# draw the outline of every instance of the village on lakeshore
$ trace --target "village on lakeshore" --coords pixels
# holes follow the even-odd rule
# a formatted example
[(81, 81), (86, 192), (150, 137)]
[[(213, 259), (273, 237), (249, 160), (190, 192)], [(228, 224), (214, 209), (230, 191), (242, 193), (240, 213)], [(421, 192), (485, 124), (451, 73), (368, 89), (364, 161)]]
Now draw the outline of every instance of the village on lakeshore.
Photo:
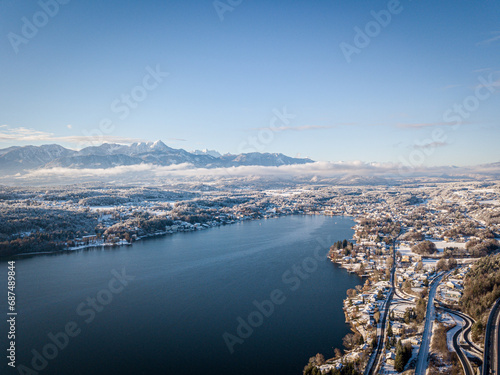
[[(476, 372), (482, 364), (488, 312), (500, 292), (492, 286), (477, 294), (470, 274), (479, 272), (487, 266), (495, 276), (500, 228), (500, 184), (494, 181), (415, 179), (397, 184), (334, 185), (320, 181), (289, 184), (263, 181), (256, 182), (212, 180), (194, 184), (179, 182), (159, 187), (125, 186), (75, 185), (51, 188), (5, 187), (0, 205), (0, 211), (5, 219), (1, 224), (0, 252), (4, 256), (17, 256), (29, 254), (131, 245), (135, 242), (150, 237), (172, 235), (181, 232), (199, 231), (249, 220), (265, 220), (290, 215), (344, 215), (354, 218), (353, 237), (333, 242), (326, 256), (337, 266), (360, 276), (360, 285), (348, 291), (343, 307), (346, 319), (352, 330), (343, 340), (343, 348), (337, 348), (334, 353), (320, 353), (310, 358), (304, 369), (304, 374), (392, 374), (406, 371), (417, 374), (460, 373), (464, 367)], [(474, 298), (483, 298), (477, 308)]]

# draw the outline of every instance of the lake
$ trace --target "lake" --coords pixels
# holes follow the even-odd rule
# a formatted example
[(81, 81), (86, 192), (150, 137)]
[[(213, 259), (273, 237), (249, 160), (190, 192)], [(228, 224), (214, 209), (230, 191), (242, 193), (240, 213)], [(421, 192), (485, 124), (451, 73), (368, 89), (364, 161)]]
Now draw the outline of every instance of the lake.
[[(41, 369), (40, 374), (84, 375), (113, 374), (300, 374), (309, 357), (321, 352), (328, 358), (333, 356), (335, 347), (342, 347), (342, 337), (350, 331), (341, 306), (347, 290), (361, 283), (361, 279), (326, 260), (327, 248), (336, 241), (352, 238), (354, 222), (350, 218), (298, 215), (265, 220), (245, 222), (196, 232), (182, 233), (136, 242), (133, 246), (81, 251), (21, 258), (16, 260), (17, 298), (16, 337), (17, 365)], [(7, 313), (7, 262), (0, 263), (0, 283), (3, 287), (2, 310)], [(4, 323), (0, 343), (6, 354), (8, 324)], [(1, 374), (19, 373), (8, 366), (4, 355)]]

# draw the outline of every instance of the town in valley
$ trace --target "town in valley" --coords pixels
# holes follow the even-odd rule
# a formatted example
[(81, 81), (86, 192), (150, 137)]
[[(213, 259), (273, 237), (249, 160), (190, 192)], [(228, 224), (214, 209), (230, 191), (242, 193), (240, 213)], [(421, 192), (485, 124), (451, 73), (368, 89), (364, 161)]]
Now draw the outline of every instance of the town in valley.
[[(57, 251), (78, 251), (133, 246), (134, 242), (157, 236), (170, 236), (179, 232), (198, 231), (248, 220), (269, 220), (286, 215), (345, 215), (355, 219), (354, 238), (338, 239), (323, 254), (333, 265), (360, 276), (359, 286), (347, 291), (343, 308), (352, 332), (343, 339), (344, 348), (336, 348), (334, 352), (314, 354), (305, 366), (303, 374), (359, 374), (424, 373), (476, 374), (495, 345), (487, 336), (492, 334), (490, 311), (500, 294), (500, 260), (498, 239), (500, 231), (500, 183), (494, 178), (473, 179), (469, 178), (421, 177), (398, 179), (381, 182), (356, 178), (332, 179), (218, 177), (202, 177), (198, 181), (178, 179), (154, 185), (91, 183), (60, 186), (2, 186), (0, 197), (0, 252), (3, 257), (19, 257)], [(493, 357), (488, 365), (497, 366)]]

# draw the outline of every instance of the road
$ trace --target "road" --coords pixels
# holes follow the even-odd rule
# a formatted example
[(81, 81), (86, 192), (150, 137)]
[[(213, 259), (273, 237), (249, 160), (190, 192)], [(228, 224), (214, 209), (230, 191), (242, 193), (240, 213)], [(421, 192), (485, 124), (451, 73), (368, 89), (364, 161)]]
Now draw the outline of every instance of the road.
[[(461, 333), (464, 333), (467, 328), (470, 330), (471, 322), (467, 320), (462, 318), (460, 315), (455, 312), (448, 309), (443, 309), (455, 318), (455, 320), (461, 320), (465, 321), (465, 325), (461, 330), (457, 330), (453, 336), (452, 340), (452, 344), (454, 349), (457, 354), (465, 374), (466, 375), (474, 375), (474, 371), (472, 366), (465, 352), (459, 342), (459, 337)], [(465, 335), (462, 336), (465, 338)]]
[(365, 369), (364, 375), (371, 375), (376, 374), (381, 362), (385, 339), (387, 318), (389, 315), (389, 310), (394, 293), (395, 287), (395, 270), (396, 266), (395, 257), (395, 239), (393, 242), (393, 265), (391, 269), (391, 275), (390, 279), (391, 283), (391, 289), (387, 298), (384, 308), (383, 317), (381, 314), (381, 323), (380, 332), (378, 332), (378, 338), (377, 347), (375, 351), (372, 355)]
[(396, 286), (394, 290), (395, 292), (395, 296), (399, 298), (399, 302), (404, 303), (409, 303), (414, 304), (416, 299), (415, 296), (410, 295), (401, 290), (399, 290)]
[(434, 279), (430, 285), (429, 292), (429, 296), (427, 306), (424, 331), (421, 344), (417, 359), (417, 363), (415, 373), (415, 375), (424, 375), (426, 371), (428, 362), (428, 356), (430, 343), (430, 339), (432, 332), (432, 325), (435, 318), (434, 300), (437, 288), (440, 282), (444, 275), (444, 273)]
[[(473, 319), (468, 316), (464, 314), (459, 312), (454, 313), (463, 319), (467, 322), (467, 325), (463, 333), (463, 337), (466, 343), (467, 347), (466, 347), (469, 351), (473, 352), (481, 357), (483, 356), (483, 350), (472, 341), (471, 336), (471, 330), (472, 326), (475, 322)], [(463, 343), (462, 346), (464, 346)]]
[(445, 308), (444, 310), (456, 315), (465, 321), (466, 323), (463, 329), (463, 334), (462, 334), (465, 344), (461, 344), (462, 347), (481, 358), (482, 358), (483, 354), (483, 350), (472, 341), (471, 336), (471, 331), (472, 325), (476, 322), (472, 318), (465, 314), (461, 312), (448, 309)]
[(500, 321), (500, 299), (498, 299), (493, 306), (489, 315), (485, 333), (485, 340), (483, 364), (482, 375), (489, 375), (491, 374), (500, 375), (500, 361), (498, 356), (499, 352), (499, 341), (500, 337), (499, 333)]
[(466, 354), (458, 342), (458, 338), (461, 332), (460, 330), (454, 334), (452, 343), (453, 347), (456, 352), (458, 356), (465, 374), (466, 375), (474, 375), (474, 371), (470, 362)]

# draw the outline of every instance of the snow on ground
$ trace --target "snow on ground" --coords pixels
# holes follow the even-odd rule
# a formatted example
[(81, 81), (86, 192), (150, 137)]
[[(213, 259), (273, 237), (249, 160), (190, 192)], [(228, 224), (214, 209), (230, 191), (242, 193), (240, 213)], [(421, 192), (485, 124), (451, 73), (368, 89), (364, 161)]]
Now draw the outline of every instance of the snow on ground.
[(496, 190), (492, 188), (481, 188), (479, 189), (469, 189), (469, 191), (477, 193), (496, 193)]
[(89, 209), (94, 212), (103, 211), (111, 210), (115, 210), (119, 208), (119, 206), (89, 206)]
[(438, 259), (422, 259), (422, 262), (424, 266), (424, 268), (429, 269), (433, 269), (435, 268), (437, 263), (440, 260)]
[(394, 296), (393, 299), (393, 304), (391, 304), (391, 311), (394, 311), (395, 313), (404, 314), (409, 307), (413, 306), (405, 303), (398, 303), (398, 302), (400, 299), (396, 296)]
[[(446, 247), (453, 247), (457, 248), (464, 249), (466, 244), (462, 242), (453, 242), (441, 241), (433, 240), (438, 250), (438, 252), (442, 253)], [(402, 256), (408, 255), (407, 256), (419, 255), (412, 252), (410, 246), (402, 244), (396, 248), (396, 251), (399, 251)], [(423, 258), (422, 261), (426, 269), (434, 269), (439, 259), (427, 259)]]
[[(380, 368), (379, 374), (401, 374), (395, 370), (393, 366), (384, 361)], [(409, 364), (416, 361), (418, 354), (419, 350), (419, 346), (413, 345), (412, 348), (412, 355), (408, 361), (406, 366), (405, 368), (407, 369)], [(387, 351), (388, 350), (384, 351), (384, 355), (385, 355), (389, 352)]]
[(477, 202), (480, 204), (487, 204), (500, 205), (500, 201), (496, 200), (484, 200), (482, 201)]
[(299, 194), (299, 192), (295, 191), (291, 191), (275, 190), (271, 190), (273, 189), (264, 191), (264, 193), (271, 195), (277, 196), (288, 197)]
[(465, 245), (467, 245), (463, 242), (456, 242), (438, 241), (431, 241), (434, 242), (439, 252), (441, 252), (445, 249), (443, 248), (454, 248), (465, 249)]
[(396, 246), (396, 251), (399, 251), (403, 257), (405, 255), (411, 256), (416, 254), (412, 253), (410, 247), (405, 245), (401, 245), (397, 247)]
[[(445, 247), (446, 248), (454, 248), (465, 249), (466, 244), (463, 242), (451, 242), (445, 241), (431, 240), (436, 246), (439, 252), (443, 252)], [(418, 255), (412, 252), (410, 246), (402, 244), (395, 249), (400, 252), (402, 256), (407, 255), (409, 256)]]
[(442, 322), (448, 325), (452, 325), (455, 324), (455, 327), (454, 327), (448, 331), (447, 332), (447, 343), (448, 349), (451, 353), (455, 351), (453, 347), (453, 337), (455, 333), (461, 329), (464, 322), (462, 319), (455, 315), (451, 315), (447, 313), (441, 315), (441, 322)]
[[(381, 366), (380, 369), (380, 374), (395, 374), (399, 373), (394, 369), (394, 366), (387, 363), (387, 361), (384, 361)], [(385, 357), (389, 352), (390, 351), (386, 350), (383, 353), (384, 357), (385, 359)]]
[(411, 289), (414, 294), (416, 295), (420, 295), (422, 293), (423, 289), (422, 287), (412, 287)]
[(408, 364), (413, 363), (411, 362), (416, 363), (418, 355), (419, 350), (419, 346), (417, 345), (412, 345), (412, 355), (408, 361), (408, 362), (405, 368), (408, 368)]

